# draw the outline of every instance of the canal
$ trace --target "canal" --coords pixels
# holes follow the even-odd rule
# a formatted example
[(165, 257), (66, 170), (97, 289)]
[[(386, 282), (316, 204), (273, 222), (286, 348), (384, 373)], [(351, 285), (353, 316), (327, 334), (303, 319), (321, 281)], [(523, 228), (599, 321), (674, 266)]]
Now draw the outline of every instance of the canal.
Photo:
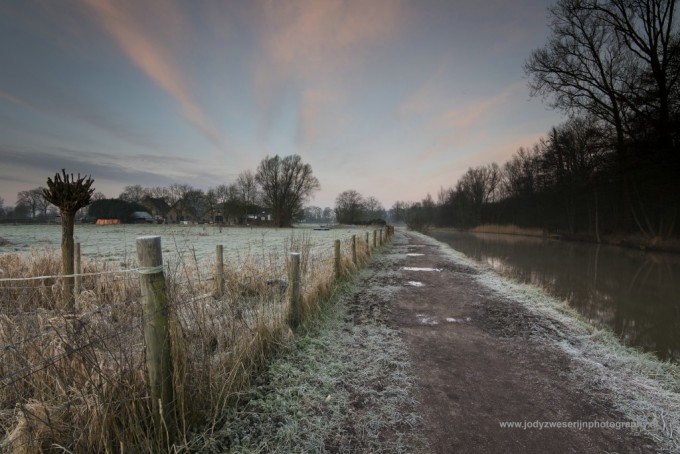
[(565, 300), (591, 323), (600, 327), (609, 327), (627, 344), (655, 354), (661, 359), (680, 362), (680, 256), (676, 254), (645, 252), (613, 246), (510, 235), (469, 233), (446, 229), (438, 229), (429, 234), (479, 262), (486, 264), (499, 273), (519, 281), (541, 287), (555, 297)]

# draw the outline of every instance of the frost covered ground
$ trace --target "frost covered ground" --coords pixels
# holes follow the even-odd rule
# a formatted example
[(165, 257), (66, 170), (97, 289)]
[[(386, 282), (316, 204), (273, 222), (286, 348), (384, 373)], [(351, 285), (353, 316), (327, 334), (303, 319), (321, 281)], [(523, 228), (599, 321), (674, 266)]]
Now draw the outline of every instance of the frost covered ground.
[[(117, 263), (130, 263), (136, 259), (136, 237), (147, 235), (161, 235), (163, 251), (165, 260), (174, 260), (180, 257), (184, 260), (214, 260), (215, 246), (223, 243), (225, 258), (241, 258), (249, 254), (256, 257), (273, 253), (283, 253), (285, 244), (290, 242), (291, 237), (300, 238), (304, 236), (310, 240), (313, 254), (331, 250), (335, 239), (345, 240), (353, 234), (357, 234), (358, 239), (364, 239), (366, 230), (360, 229), (335, 229), (328, 231), (318, 231), (304, 227), (288, 229), (236, 227), (222, 227), (211, 225), (75, 225), (75, 241), (80, 242), (83, 256), (92, 260), (107, 261)], [(57, 225), (0, 225), (0, 237), (7, 242), (0, 245), (0, 254), (13, 252), (28, 253), (33, 248), (40, 250), (59, 249), (61, 238), (61, 227)]]
[[(425, 235), (399, 233), (387, 251), (374, 259), (353, 286), (345, 286), (323, 310), (255, 379), (254, 386), (237, 405), (226, 409), (220, 420), (191, 440), (192, 449), (216, 452), (451, 452), (452, 440), (465, 452), (483, 452), (485, 446), (506, 446), (506, 452), (544, 452), (558, 441), (562, 451), (587, 446), (610, 446), (617, 451), (646, 452), (647, 448), (668, 452), (680, 451), (680, 368), (622, 345), (614, 335), (586, 323), (564, 303), (531, 286), (515, 283)], [(530, 411), (543, 415), (628, 421), (640, 424), (633, 432), (599, 431), (521, 431), (499, 428), (499, 414), (516, 417)], [(423, 311), (404, 312), (402, 304), (438, 304), (441, 313)], [(442, 292), (442, 287), (453, 280), (470, 294)], [(471, 313), (455, 313), (455, 300), (469, 299)], [(412, 333), (434, 343), (413, 351)], [(514, 405), (513, 387), (523, 389), (523, 408)], [(466, 369), (494, 358), (497, 363), (480, 370)], [(487, 393), (475, 393), (473, 387), (485, 381)], [(435, 438), (430, 435), (435, 424), (442, 426)], [(421, 367), (427, 356), (432, 367)], [(520, 373), (500, 373), (511, 367)], [(440, 377), (424, 382), (423, 377)], [(479, 351), (481, 341), (489, 342)], [(518, 351), (507, 355), (511, 347)]]

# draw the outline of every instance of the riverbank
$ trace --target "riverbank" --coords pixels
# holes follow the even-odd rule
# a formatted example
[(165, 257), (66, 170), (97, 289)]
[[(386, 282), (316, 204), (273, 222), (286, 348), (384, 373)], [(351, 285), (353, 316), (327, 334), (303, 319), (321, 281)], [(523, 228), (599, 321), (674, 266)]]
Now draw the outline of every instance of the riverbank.
[[(415, 370), (424, 372), (418, 375), (421, 392), (419, 396), (431, 443), (437, 452), (676, 452), (680, 447), (677, 435), (680, 425), (680, 368), (622, 345), (612, 333), (589, 325), (564, 304), (535, 287), (514, 283), (426, 235), (408, 232), (404, 244), (407, 253), (423, 255), (408, 256), (404, 263), (416, 269), (431, 268), (435, 272), (413, 272), (403, 277), (419, 282), (419, 286), (406, 288), (395, 302), (398, 322), (403, 327)], [(579, 422), (601, 426), (587, 429), (579, 428)], [(500, 425), (511, 423), (526, 428), (512, 429)]]
[[(512, 225), (485, 224), (469, 229), (469, 232), (476, 233), (484, 233), (527, 236), (533, 237), (550, 238), (562, 240), (604, 244), (646, 251), (680, 253), (680, 240), (675, 238), (650, 237), (638, 234), (613, 233), (600, 235), (599, 242), (597, 237), (593, 234), (579, 233), (570, 234), (565, 232), (558, 231), (552, 232), (537, 228), (525, 228)], [(445, 230), (454, 228), (438, 228), (438, 230)]]
[[(610, 332), (591, 327), (561, 303), (537, 288), (513, 283), (429, 237), (415, 233), (399, 231), (390, 247), (364, 270), (354, 288), (349, 288), (294, 342), (293, 347), (271, 365), (237, 408), (226, 411), (219, 423), (193, 440), (214, 452), (532, 452), (563, 451), (674, 452), (680, 448), (680, 368), (623, 346)], [(519, 424), (519, 428), (501, 427), (510, 423)]]

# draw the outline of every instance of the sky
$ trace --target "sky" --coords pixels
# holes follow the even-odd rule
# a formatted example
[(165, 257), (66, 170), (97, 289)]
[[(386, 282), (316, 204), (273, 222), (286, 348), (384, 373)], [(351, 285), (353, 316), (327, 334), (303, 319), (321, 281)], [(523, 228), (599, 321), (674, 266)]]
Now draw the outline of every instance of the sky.
[(532, 50), (543, 45), (549, 33), (546, 16), (547, 0), (63, 0), (7, 0), (0, 3), (0, 195), (8, 206), (15, 204), (17, 192), (41, 186), (60, 169), (93, 176), (95, 189), (115, 198), (126, 185), (161, 186), (182, 182), (203, 189), (233, 182), (241, 171), (254, 170), (265, 156), (299, 154), (322, 184), (309, 205), (333, 206), (337, 195), (348, 188), (378, 199), (387, 209), (397, 200), (416, 201), (453, 185), (469, 167), (505, 161), (521, 146), (530, 146), (564, 119), (530, 94), (522, 67)]

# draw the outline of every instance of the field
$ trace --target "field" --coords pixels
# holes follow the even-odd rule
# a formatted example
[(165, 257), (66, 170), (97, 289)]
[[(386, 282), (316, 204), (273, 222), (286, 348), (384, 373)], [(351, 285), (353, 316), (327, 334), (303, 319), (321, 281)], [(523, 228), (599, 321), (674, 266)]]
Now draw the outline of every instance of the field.
[[(67, 312), (60, 299), (60, 226), (2, 226), (0, 236), (11, 242), (0, 250), (0, 343), (4, 348), (0, 365), (0, 428), (3, 433), (0, 451), (37, 452), (59, 449), (72, 452), (168, 451), (166, 427), (158, 427), (152, 415), (145, 361), (144, 323), (136, 265), (135, 238), (144, 235), (161, 235), (170, 308), (174, 403), (178, 420), (175, 441), (185, 440), (188, 434), (207, 425), (245, 390), (252, 376), (275, 349), (288, 342), (292, 334), (287, 324), (287, 252), (301, 252), (301, 307), (304, 320), (335, 288), (333, 240), (341, 240), (341, 274), (350, 273), (367, 260), (368, 252), (365, 229), (317, 231), (310, 229), (220, 228), (213, 226), (87, 226), (76, 226), (76, 235), (83, 251), (82, 287), (75, 297), (75, 313)], [(225, 245), (225, 295), (215, 295), (215, 245)], [(357, 265), (352, 262), (351, 235), (357, 236)], [(53, 276), (33, 280), (30, 276)]]
[[(225, 257), (237, 259), (248, 254), (260, 254), (265, 251), (282, 250), (285, 243), (293, 236), (300, 237), (304, 234), (314, 252), (332, 246), (332, 240), (348, 238), (363, 231), (347, 228), (328, 231), (318, 231), (304, 227), (289, 229), (237, 227), (228, 227), (222, 228), (212, 225), (75, 225), (75, 241), (81, 243), (83, 257), (96, 261), (128, 264), (136, 259), (135, 239), (139, 236), (159, 234), (162, 238), (164, 258), (171, 261), (181, 258), (202, 261), (209, 260), (214, 254), (216, 244), (223, 244)], [(0, 225), (0, 237), (8, 243), (0, 246), (0, 255), (15, 252), (24, 255), (35, 249), (41, 251), (59, 249), (61, 238), (61, 227), (57, 225)]]

